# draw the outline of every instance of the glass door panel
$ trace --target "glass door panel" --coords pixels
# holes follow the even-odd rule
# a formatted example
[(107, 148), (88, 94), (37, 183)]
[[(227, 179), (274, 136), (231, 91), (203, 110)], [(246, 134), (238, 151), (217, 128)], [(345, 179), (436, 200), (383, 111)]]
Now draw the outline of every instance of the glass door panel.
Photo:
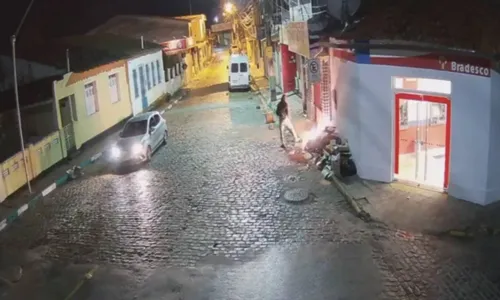
[(425, 97), (424, 95), (421, 100), (410, 100), (399, 98), (399, 110), (397, 111), (399, 122), (397, 125), (398, 147), (397, 152), (398, 158), (397, 173), (397, 177), (404, 180), (413, 181), (426, 185), (441, 188), (445, 186), (447, 145), (447, 128), (448, 124), (447, 115), (448, 104), (424, 101)]
[(424, 182), (425, 184), (441, 188), (444, 186), (445, 167), (446, 159), (445, 155), (446, 151), (446, 128), (447, 124), (446, 115), (446, 104), (441, 103), (423, 102), (421, 103), (425, 105), (425, 119), (422, 118), (422, 123), (425, 123), (425, 132), (422, 136), (420, 149), (422, 153), (418, 156), (422, 158), (421, 165), (419, 168), (423, 173), (419, 180)]
[(414, 181), (416, 177), (416, 140), (417, 140), (415, 124), (416, 116), (415, 103), (417, 101), (401, 99), (399, 105), (399, 150), (398, 148), (399, 164), (398, 168), (399, 172), (398, 177), (408, 180)]
[(416, 151), (415, 160), (415, 180), (419, 182), (426, 182), (427, 174), (427, 134), (429, 115), (429, 106), (427, 102), (421, 101), (416, 101), (412, 100), (414, 114), (415, 138), (415, 147)]

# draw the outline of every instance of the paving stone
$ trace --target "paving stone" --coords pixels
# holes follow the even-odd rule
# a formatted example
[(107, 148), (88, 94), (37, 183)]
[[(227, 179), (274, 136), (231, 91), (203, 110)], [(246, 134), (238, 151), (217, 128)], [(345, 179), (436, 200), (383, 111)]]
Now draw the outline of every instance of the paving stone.
[[(155, 153), (151, 162), (138, 170), (123, 174), (85, 172), (86, 176), (55, 191), (35, 210), (26, 212), (19, 223), (0, 233), (0, 248), (22, 252), (34, 247), (44, 246), (43, 258), (63, 265), (75, 263), (110, 265), (127, 270), (136, 268), (152, 270), (166, 266), (188, 270), (208, 261), (228, 261), (236, 273), (274, 253), (306, 253), (282, 263), (277, 256), (270, 261), (278, 265), (271, 271), (286, 270), (289, 263), (298, 268), (289, 278), (313, 278), (322, 283), (315, 292), (298, 284), (286, 287), (292, 291), (309, 291), (308, 299), (325, 299), (317, 295), (328, 295), (334, 300), (336, 286), (331, 284), (333, 277), (348, 285), (351, 278), (357, 282), (368, 281), (351, 290), (351, 296), (380, 289), (371, 299), (499, 299), (500, 261), (498, 257), (498, 243), (490, 242), (486, 248), (476, 244), (468, 245), (451, 240), (444, 240), (375, 223), (367, 224), (354, 217), (340, 193), (331, 185), (325, 184), (319, 171), (292, 163), (279, 147), (278, 132), (266, 129), (261, 112), (255, 109), (256, 100), (242, 94), (227, 96), (216, 89), (215, 93), (181, 102), (166, 114), (170, 132), (170, 142)], [(292, 205), (280, 199), (284, 192), (293, 189), (307, 189), (315, 198), (306, 205)], [(254, 299), (292, 299), (283, 293)], [(216, 278), (227, 278), (232, 290), (237, 283), (227, 274)], [(147, 271), (137, 275), (140, 282), (147, 277)], [(191, 299), (228, 299), (212, 296)], [(322, 262), (327, 261), (330, 269), (324, 271)], [(323, 270), (321, 279), (312, 273)]]

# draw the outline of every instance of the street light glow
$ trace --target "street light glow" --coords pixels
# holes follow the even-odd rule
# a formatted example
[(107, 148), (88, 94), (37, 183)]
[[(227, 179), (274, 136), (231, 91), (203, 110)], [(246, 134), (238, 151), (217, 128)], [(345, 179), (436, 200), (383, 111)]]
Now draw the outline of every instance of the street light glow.
[(218, 16), (215, 16), (214, 18), (214, 22), (217, 23), (219, 22), (219, 20)]
[(225, 12), (229, 13), (229, 14), (233, 12), (234, 8), (234, 5), (230, 2), (226, 2), (224, 6), (224, 8)]

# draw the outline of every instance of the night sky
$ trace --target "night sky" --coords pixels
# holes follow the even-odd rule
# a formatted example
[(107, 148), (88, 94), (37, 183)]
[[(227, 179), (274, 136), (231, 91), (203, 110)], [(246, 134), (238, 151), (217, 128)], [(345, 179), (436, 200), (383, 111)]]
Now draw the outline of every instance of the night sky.
[[(19, 42), (23, 44), (29, 44), (32, 40), (49, 38), (55, 36), (68, 35), (84, 33), (90, 29), (102, 23), (114, 15), (123, 14), (135, 14), (168, 16), (185, 15), (189, 14), (189, 0), (63, 0), (35, 0), (33, 7), (18, 38)], [(26, 0), (13, 0), (7, 9), (3, 9), (0, 13), (0, 47), (4, 48), (9, 45), (9, 38), (13, 34), (25, 11), (30, 1)], [(209, 21), (218, 13), (220, 0), (191, 0), (193, 14), (206, 14)]]

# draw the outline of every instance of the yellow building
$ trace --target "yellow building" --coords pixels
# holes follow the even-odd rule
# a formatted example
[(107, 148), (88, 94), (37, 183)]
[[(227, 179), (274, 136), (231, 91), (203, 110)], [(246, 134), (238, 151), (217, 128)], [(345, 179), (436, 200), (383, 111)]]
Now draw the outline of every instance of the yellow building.
[(212, 49), (210, 44), (208, 41), (208, 33), (206, 27), (206, 22), (207, 20), (205, 14), (201, 14), (197, 15), (179, 16), (174, 18), (180, 20), (185, 20), (189, 21), (189, 30), (190, 36), (195, 44), (195, 46), (192, 51), (193, 66), (196, 68), (196, 72), (202, 69), (210, 59), (212, 55)]
[(207, 38), (206, 23), (207, 20), (205, 15), (203, 14), (198, 15), (179, 16), (174, 18), (176, 19), (189, 21), (190, 23), (190, 35), (194, 40), (197, 43), (206, 41)]
[(62, 76), (52, 76), (23, 85), (18, 88), (20, 112), (22, 117), (22, 125), (25, 150), (25, 156), (21, 151), (18, 127), (11, 124), (17, 124), (16, 102), (13, 89), (0, 93), (0, 127), (1, 131), (0, 144), (0, 203), (27, 183), (27, 176), (31, 179), (35, 178), (58, 162), (66, 156), (62, 146), (60, 132), (57, 127), (53, 104), (53, 81), (61, 79)]
[(54, 90), (59, 128), (64, 130), (66, 150), (73, 148), (79, 149), (85, 143), (133, 114), (127, 79), (126, 60), (120, 60), (100, 66), (79, 73), (71, 72), (65, 75), (63, 79), (54, 83)]

